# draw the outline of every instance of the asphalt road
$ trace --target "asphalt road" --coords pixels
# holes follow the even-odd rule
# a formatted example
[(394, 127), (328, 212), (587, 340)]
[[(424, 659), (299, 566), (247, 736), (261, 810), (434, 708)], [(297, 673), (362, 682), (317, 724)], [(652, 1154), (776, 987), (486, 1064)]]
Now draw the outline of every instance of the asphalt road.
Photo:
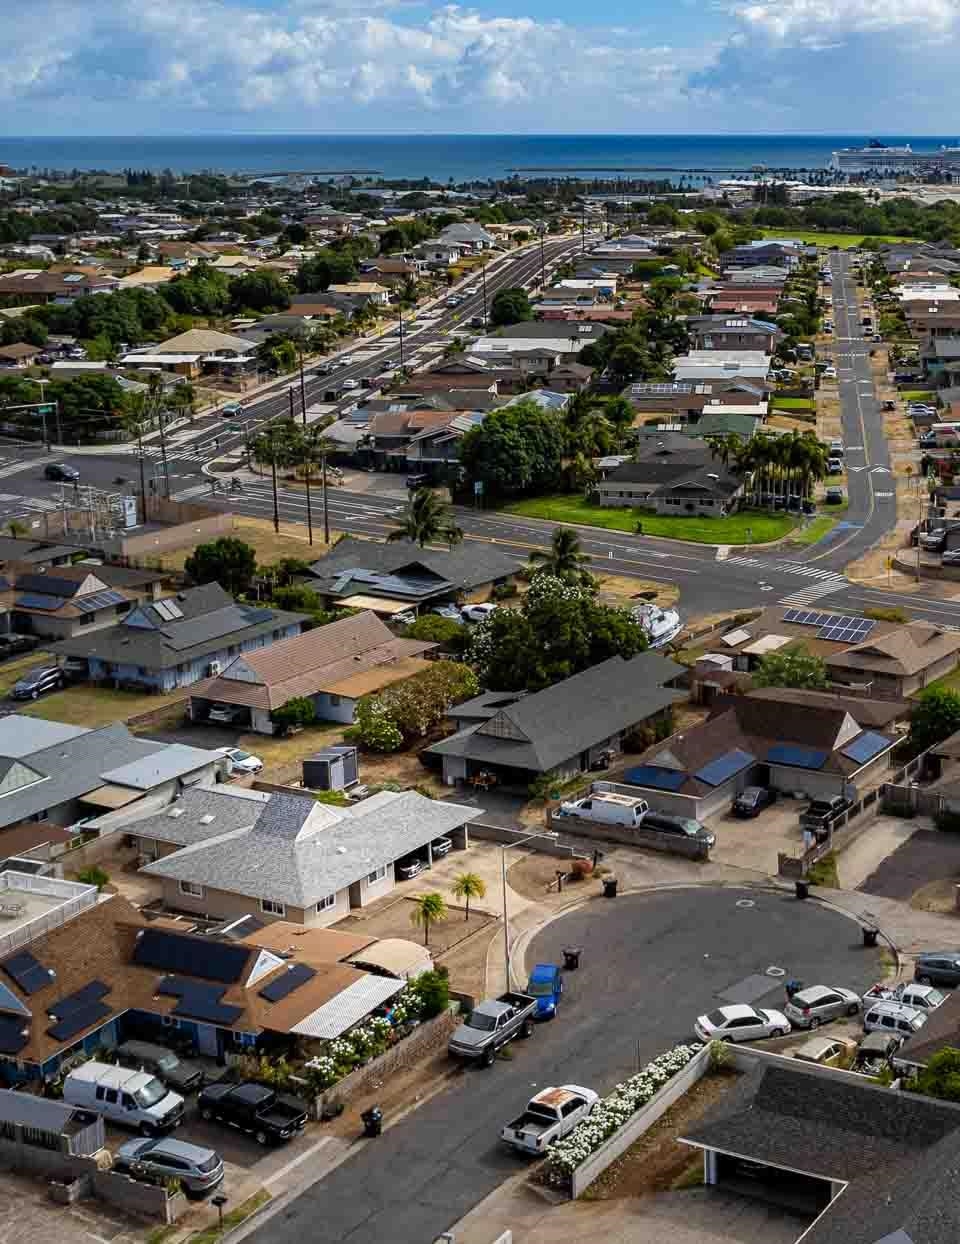
[[(583, 1083), (603, 1092), (674, 1043), (692, 1039), (691, 1024), (697, 1015), (722, 1003), (719, 992), (773, 966), (807, 981), (866, 987), (877, 977), (878, 954), (861, 949), (857, 925), (814, 904), (767, 892), (696, 888), (630, 896), (584, 908), (548, 926), (528, 949), (525, 962), (560, 961), (563, 945), (583, 945), (583, 969), (567, 975), (559, 1018), (538, 1028), (532, 1040), (514, 1042), (510, 1061), (500, 1061), (490, 1070), (466, 1070), (449, 1088), (389, 1130), (245, 1237), (259, 1244), (379, 1244), (426, 1244), (449, 1228), (501, 1182), (524, 1168), (526, 1161), (500, 1145), (499, 1130), (536, 1091), (552, 1084)], [(776, 977), (759, 1005), (780, 1006), (783, 977)]]

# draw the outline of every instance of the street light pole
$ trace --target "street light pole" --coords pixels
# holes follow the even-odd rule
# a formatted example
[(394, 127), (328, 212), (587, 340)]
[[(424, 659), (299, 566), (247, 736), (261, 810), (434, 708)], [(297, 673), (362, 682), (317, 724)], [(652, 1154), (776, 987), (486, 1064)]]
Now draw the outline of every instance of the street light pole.
[(401, 304), (398, 309), (399, 311), (399, 358), (401, 371), (404, 367), (404, 341), (403, 318), (403, 309)]
[(321, 483), (322, 493), (323, 519), (324, 527), (324, 543), (329, 546), (330, 540), (327, 477), (327, 454), (325, 449), (321, 450), (322, 479)]
[(299, 362), (299, 370), (300, 388), (302, 412), (302, 421), (304, 428), (307, 424), (307, 410), (306, 405), (302, 342), (298, 342), (297, 346)]
[(481, 270), (482, 284), (482, 305), (483, 325), (485, 332), (487, 325), (487, 299), (486, 276), (486, 264), (484, 264)]
[(555, 840), (559, 835), (553, 831), (542, 831), (537, 833), (530, 834), (514, 842), (508, 843), (501, 846), (501, 872), (505, 969), (506, 981), (505, 988), (509, 991), (511, 966), (507, 898), (507, 885), (506, 852), (511, 849), (521, 846), (534, 839), (541, 838)]
[(539, 237), (541, 264), (541, 290), (545, 288), (545, 266), (544, 243), (544, 234), (542, 229), (540, 230)]

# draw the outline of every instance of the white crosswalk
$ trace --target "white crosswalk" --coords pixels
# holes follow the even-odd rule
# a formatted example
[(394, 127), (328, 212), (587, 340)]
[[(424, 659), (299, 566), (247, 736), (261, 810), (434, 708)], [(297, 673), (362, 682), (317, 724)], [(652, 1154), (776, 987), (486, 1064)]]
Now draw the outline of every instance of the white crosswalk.
[(828, 577), (823, 578), (780, 599), (779, 604), (796, 606), (806, 605), (816, 600), (846, 588), (848, 583), (845, 577), (839, 574), (832, 574)]
[(768, 561), (758, 558), (742, 556), (734, 556), (726, 559), (727, 563), (733, 563), (753, 567), (765, 567), (771, 570), (807, 578), (811, 583), (781, 599), (779, 603), (789, 605), (803, 605), (849, 586), (846, 578), (841, 574), (801, 563), (796, 563), (789, 561)]

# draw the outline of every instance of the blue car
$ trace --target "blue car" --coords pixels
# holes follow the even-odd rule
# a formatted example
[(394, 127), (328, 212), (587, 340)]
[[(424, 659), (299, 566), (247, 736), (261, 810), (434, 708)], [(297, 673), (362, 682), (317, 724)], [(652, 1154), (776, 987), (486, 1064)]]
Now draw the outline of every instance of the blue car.
[(563, 987), (562, 975), (559, 966), (544, 963), (535, 965), (530, 975), (526, 993), (536, 999), (537, 1005), (535, 1016), (537, 1020), (551, 1019), (555, 1017)]

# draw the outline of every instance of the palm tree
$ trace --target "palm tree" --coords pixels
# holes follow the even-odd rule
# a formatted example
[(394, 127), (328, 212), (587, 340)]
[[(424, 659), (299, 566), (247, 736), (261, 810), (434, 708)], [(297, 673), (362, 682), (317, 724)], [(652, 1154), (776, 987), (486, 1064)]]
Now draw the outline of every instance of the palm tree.
[(324, 541), (329, 544), (329, 522), (327, 502), (327, 456), (336, 449), (336, 445), (325, 436), (322, 427), (307, 427), (296, 429), (292, 436), (293, 443), (291, 449), (296, 461), (304, 469), (307, 508), (308, 544), (313, 545), (312, 501), (311, 492), (311, 476), (313, 468), (318, 462), (321, 466), (321, 480), (324, 522)]
[(465, 900), (465, 921), (469, 921), (470, 907), (470, 898), (483, 899), (486, 894), (486, 883), (477, 873), (467, 872), (458, 875), (454, 881), (452, 889), (454, 897)]
[(431, 489), (424, 487), (415, 491), (398, 526), (386, 536), (388, 543), (408, 539), (421, 547), (443, 540), (452, 546), (463, 538), (463, 533), (449, 517), (447, 505)]
[(632, 427), (637, 413), (629, 401), (622, 396), (617, 395), (607, 399), (604, 408), (605, 417), (613, 427), (618, 448), (622, 446), (627, 430)]
[(557, 527), (553, 532), (549, 551), (533, 550), (530, 555), (530, 562), (538, 564), (538, 569), (548, 574), (572, 583), (583, 583), (589, 576), (589, 572), (585, 569), (591, 558), (582, 552), (579, 539), (575, 531), (568, 527)]
[(410, 915), (410, 921), (416, 927), (424, 928), (424, 945), (428, 947), (430, 927), (434, 924), (446, 921), (448, 914), (447, 905), (442, 895), (438, 893), (429, 893), (416, 897)]
[(610, 450), (615, 440), (614, 429), (606, 416), (597, 409), (591, 409), (571, 432), (571, 447), (580, 448), (588, 457), (598, 457)]
[(269, 464), (271, 468), (273, 497), (273, 520), (275, 532), (279, 534), (279, 506), (277, 480), (277, 468), (287, 465), (293, 460), (299, 431), (293, 421), (289, 419), (269, 424), (251, 443), (250, 454), (253, 459), (261, 463)]
[(20, 538), (29, 534), (29, 529), (25, 524), (13, 518), (7, 525), (7, 530), (12, 538)]

